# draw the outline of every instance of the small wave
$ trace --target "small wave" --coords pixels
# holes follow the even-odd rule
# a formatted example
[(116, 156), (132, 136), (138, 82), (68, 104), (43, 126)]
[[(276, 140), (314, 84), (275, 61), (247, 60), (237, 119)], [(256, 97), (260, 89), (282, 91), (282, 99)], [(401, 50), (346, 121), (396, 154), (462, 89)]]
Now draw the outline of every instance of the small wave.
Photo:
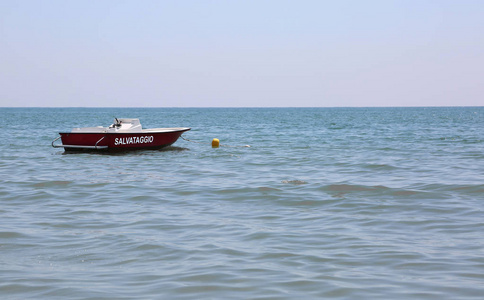
[(484, 193), (484, 184), (480, 184), (482, 185), (462, 185), (454, 186), (449, 189), (452, 191), (456, 191), (473, 194), (478, 194), (483, 195)]
[(443, 184), (429, 184), (408, 186), (401, 188), (392, 188), (384, 186), (373, 186), (346, 184), (329, 184), (318, 189), (333, 195), (333, 197), (343, 197), (348, 194), (359, 193), (370, 195), (398, 197), (425, 198), (442, 199), (451, 197), (452, 194), (456, 194), (472, 196), (484, 194), (484, 184), (473, 185)]
[(262, 192), (269, 192), (276, 191), (280, 191), (280, 189), (268, 187), (259, 187), (258, 190)]
[(415, 195), (421, 193), (421, 192), (410, 190), (397, 190), (392, 192), (392, 194), (396, 196), (408, 196)]
[(330, 130), (339, 130), (344, 129), (347, 127), (343, 125), (338, 125), (335, 123), (331, 123), (329, 127), (327, 128)]
[(289, 184), (298, 185), (307, 184), (308, 182), (300, 180), (282, 180), (284, 181), (280, 181), (285, 184)]
[(378, 148), (375, 150), (384, 151), (393, 151), (397, 150), (394, 148), (388, 147), (384, 147), (382, 148)]
[(341, 184), (332, 184), (330, 185), (324, 186), (322, 189), (326, 191), (335, 192), (354, 192), (369, 191), (388, 190), (388, 188), (383, 186), (367, 186), (361, 185)]
[(3, 239), (7, 239), (12, 238), (14, 239), (23, 237), (26, 236), (22, 234), (17, 232), (0, 232), (0, 238)]
[(137, 245), (133, 251), (139, 251), (143, 252), (146, 251), (150, 251), (154, 250), (159, 251), (165, 249), (165, 247), (161, 245), (149, 243), (147, 244), (143, 244)]
[(42, 182), (34, 184), (33, 183), (33, 187), (39, 188), (48, 187), (52, 187), (63, 186), (68, 185), (72, 183), (72, 181), (45, 181), (47, 182)]
[(437, 192), (456, 192), (466, 194), (480, 194), (480, 195), (484, 194), (484, 184), (471, 185), (447, 184), (428, 184), (415, 186), (413, 188), (420, 191)]
[(342, 197), (347, 194), (354, 193), (363, 193), (373, 195), (385, 196), (386, 195), (396, 197), (418, 197), (437, 196), (430, 191), (423, 191), (419, 189), (397, 188), (391, 188), (384, 186), (379, 185), (377, 186), (355, 185), (347, 184), (332, 184), (321, 187), (320, 189), (333, 195), (333, 197)]
[(394, 170), (398, 168), (390, 165), (384, 164), (366, 164), (361, 166), (364, 168), (375, 170), (385, 171)]
[(479, 139), (468, 138), (460, 136), (453, 136), (449, 137), (442, 137), (437, 140), (448, 142), (457, 142), (465, 144), (478, 144), (483, 142), (483, 140)]

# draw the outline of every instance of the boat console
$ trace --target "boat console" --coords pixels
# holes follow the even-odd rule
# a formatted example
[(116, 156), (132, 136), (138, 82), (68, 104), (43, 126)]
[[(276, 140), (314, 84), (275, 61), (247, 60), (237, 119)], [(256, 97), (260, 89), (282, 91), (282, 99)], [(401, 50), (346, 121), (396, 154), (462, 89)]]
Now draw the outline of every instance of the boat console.
[(125, 118), (115, 118), (114, 123), (108, 127), (99, 126), (95, 127), (91, 127), (75, 128), (70, 133), (99, 133), (122, 132), (126, 131), (131, 132), (142, 132), (142, 127), (140, 123), (139, 119)]
[(142, 131), (142, 127), (140, 123), (139, 119), (127, 118), (115, 118), (114, 123), (108, 127), (110, 128), (108, 129), (114, 129), (117, 131), (132, 131), (130, 132), (137, 131)]

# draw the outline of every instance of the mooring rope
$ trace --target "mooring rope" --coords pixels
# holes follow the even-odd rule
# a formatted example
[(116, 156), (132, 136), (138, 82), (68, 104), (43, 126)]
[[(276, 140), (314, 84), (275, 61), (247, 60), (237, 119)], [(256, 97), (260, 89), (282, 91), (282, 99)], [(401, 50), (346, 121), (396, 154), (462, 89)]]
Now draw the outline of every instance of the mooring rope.
[[(212, 145), (212, 143), (203, 142), (195, 141), (188, 139), (182, 136), (181, 137), (183, 140), (195, 143), (203, 144), (207, 144)], [(225, 145), (221, 144), (218, 146), (227, 147), (252, 147), (249, 145), (237, 146)]]

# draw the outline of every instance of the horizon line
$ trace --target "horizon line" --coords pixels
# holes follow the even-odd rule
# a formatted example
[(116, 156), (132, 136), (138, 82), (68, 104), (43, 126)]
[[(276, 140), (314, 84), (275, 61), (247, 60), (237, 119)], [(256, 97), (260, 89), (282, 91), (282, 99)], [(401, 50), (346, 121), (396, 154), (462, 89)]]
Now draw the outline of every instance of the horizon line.
[(462, 107), (484, 107), (484, 105), (433, 105), (429, 106), (0, 106), (0, 108), (68, 108), (103, 108), (101, 109), (109, 108), (172, 108), (181, 108), (179, 109), (188, 108), (198, 108), (202, 109), (207, 108), (213, 109), (214, 108), (255, 108), (253, 109), (262, 108), (439, 108)]

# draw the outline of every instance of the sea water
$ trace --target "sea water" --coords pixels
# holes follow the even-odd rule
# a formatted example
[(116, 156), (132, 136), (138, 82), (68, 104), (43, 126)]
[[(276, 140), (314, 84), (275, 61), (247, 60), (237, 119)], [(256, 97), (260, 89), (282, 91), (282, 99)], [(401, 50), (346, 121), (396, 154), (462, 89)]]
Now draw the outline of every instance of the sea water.
[[(440, 299), (483, 299), (484, 293), (484, 107), (441, 108), (0, 108), (0, 299)], [(143, 128), (170, 127), (192, 127), (174, 145), (165, 149), (112, 154), (92, 153), (64, 153), (63, 149), (50, 147), (59, 132), (78, 127), (109, 125), (114, 117), (140, 118)], [(214, 137), (223, 145), (215, 149), (209, 144)]]

